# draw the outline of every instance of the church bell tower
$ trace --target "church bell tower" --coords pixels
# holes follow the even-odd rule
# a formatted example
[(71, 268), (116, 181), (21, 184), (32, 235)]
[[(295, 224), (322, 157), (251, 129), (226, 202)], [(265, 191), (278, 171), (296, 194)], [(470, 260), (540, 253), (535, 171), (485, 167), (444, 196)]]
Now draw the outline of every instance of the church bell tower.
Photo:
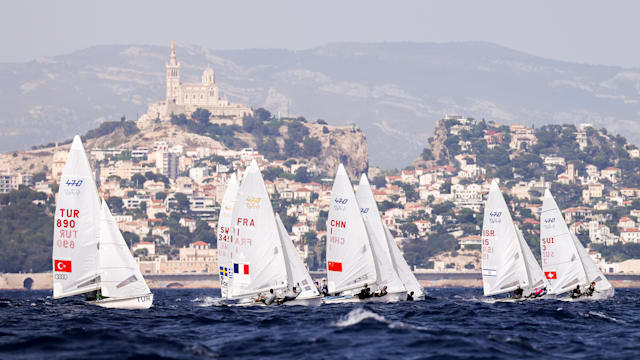
[(166, 66), (166, 100), (167, 104), (174, 103), (179, 104), (182, 100), (179, 93), (180, 85), (180, 63), (177, 62), (175, 52), (175, 45), (173, 41), (171, 45), (171, 49), (170, 62)]

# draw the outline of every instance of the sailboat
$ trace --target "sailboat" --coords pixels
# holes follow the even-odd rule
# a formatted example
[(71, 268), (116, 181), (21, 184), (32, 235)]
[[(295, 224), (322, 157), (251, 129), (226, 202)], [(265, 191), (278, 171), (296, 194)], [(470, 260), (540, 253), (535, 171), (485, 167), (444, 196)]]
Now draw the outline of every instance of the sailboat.
[(231, 250), (231, 261), (232, 275), (229, 282), (228, 299), (237, 300), (244, 305), (259, 305), (251, 300), (271, 290), (280, 293), (289, 287), (289, 280), (283, 247), (278, 227), (272, 206), (267, 191), (257, 163), (253, 160), (245, 172), (244, 178), (238, 190), (238, 195), (233, 211), (231, 226), (231, 230), (233, 234)]
[(356, 194), (357, 200), (368, 231), (374, 253), (374, 257), (380, 277), (377, 286), (379, 287), (387, 286), (389, 295), (398, 294), (397, 296), (406, 298), (406, 293), (413, 292), (413, 299), (424, 299), (424, 292), (402, 255), (397, 245), (390, 232), (383, 222), (376, 203), (366, 174), (362, 174)]
[(276, 214), (276, 221), (285, 257), (285, 262), (287, 274), (287, 281), (291, 288), (295, 286), (299, 294), (295, 300), (284, 302), (284, 305), (295, 305), (318, 306), (322, 304), (322, 298), (311, 277), (307, 269), (301, 259), (278, 214)]
[(579, 284), (584, 292), (591, 282), (595, 282), (596, 298), (610, 297), (614, 295), (614, 290), (612, 286), (590, 257), (577, 237), (569, 232), (567, 225), (550, 191), (546, 188), (544, 196), (541, 218), (541, 240), (542, 266), (546, 277), (550, 283), (553, 294), (561, 294), (576, 288)]
[(99, 290), (103, 298), (89, 303), (109, 308), (146, 309), (152, 305), (153, 296), (145, 282), (105, 202), (101, 205), (86, 154), (79, 136), (75, 136), (61, 178), (54, 222), (53, 247), (52, 257), (53, 267), (53, 298), (57, 299)]
[(523, 290), (524, 297), (530, 296), (537, 288), (549, 286), (541, 269), (526, 242), (521, 232), (514, 224), (497, 182), (493, 180), (484, 211), (482, 235), (482, 273), (484, 296), (491, 296), (507, 293), (519, 288)]
[(230, 176), (224, 195), (223, 200), (221, 204), (217, 228), (217, 248), (221, 294), (223, 299), (228, 298), (228, 289), (230, 278), (232, 275), (232, 267), (231, 254), (232, 238), (231, 223), (234, 207), (238, 193), (239, 185), (235, 173)]
[(382, 302), (404, 300), (407, 291), (393, 294), (388, 294), (382, 297), (374, 297), (361, 300), (355, 295), (367, 285), (372, 291), (378, 290), (381, 278), (368, 231), (357, 200), (347, 174), (341, 163), (334, 179), (327, 222), (328, 235), (326, 252), (328, 288), (329, 293), (335, 295), (322, 299), (326, 303), (370, 301)]

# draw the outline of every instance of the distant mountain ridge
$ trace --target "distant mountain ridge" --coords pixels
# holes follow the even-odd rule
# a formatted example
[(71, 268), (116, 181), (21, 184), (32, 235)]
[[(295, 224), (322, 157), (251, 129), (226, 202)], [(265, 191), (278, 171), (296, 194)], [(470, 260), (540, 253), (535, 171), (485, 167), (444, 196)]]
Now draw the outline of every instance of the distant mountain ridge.
[[(437, 120), (445, 114), (461, 114), (509, 124), (588, 123), (623, 134), (634, 143), (640, 143), (640, 70), (607, 66), (587, 65), (544, 59), (488, 43), (465, 42), (461, 43), (376, 43), (372, 44), (338, 43), (301, 51), (248, 49), (215, 51), (196, 46), (179, 44), (175, 48), (182, 67), (184, 81), (196, 81), (207, 65), (214, 69), (223, 94), (233, 101), (245, 103), (255, 108), (262, 107), (283, 115), (304, 115), (310, 119), (323, 118), (336, 125), (355, 123), (366, 133), (371, 164), (385, 168), (402, 167), (412, 162), (427, 144)], [(83, 133), (105, 120), (119, 120), (123, 114), (131, 121), (146, 111), (147, 103), (163, 99), (165, 94), (164, 67), (169, 55), (169, 46), (100, 45), (68, 54), (21, 63), (0, 63), (0, 127), (0, 151), (8, 151), (69, 138), (76, 133)]]

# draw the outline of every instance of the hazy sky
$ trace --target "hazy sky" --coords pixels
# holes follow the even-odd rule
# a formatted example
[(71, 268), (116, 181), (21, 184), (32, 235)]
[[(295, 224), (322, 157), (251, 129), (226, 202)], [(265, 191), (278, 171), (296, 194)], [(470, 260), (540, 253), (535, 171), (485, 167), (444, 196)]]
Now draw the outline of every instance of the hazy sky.
[(168, 45), (171, 40), (209, 47), (213, 49), (272, 48), (305, 49), (329, 42), (346, 41), (373, 42), (388, 41), (441, 42), (479, 40), (492, 42), (543, 57), (586, 63), (640, 67), (640, 48), (638, 41), (640, 30), (640, 1), (593, 1), (589, 0), (535, 1), (454, 0), (428, 1), (327, 0), (323, 1), (238, 0), (222, 1), (141, 1), (137, 0), (79, 1), (25, 1), (4, 2), (0, 14), (0, 62), (28, 61), (38, 56), (58, 55), (98, 44), (147, 44)]

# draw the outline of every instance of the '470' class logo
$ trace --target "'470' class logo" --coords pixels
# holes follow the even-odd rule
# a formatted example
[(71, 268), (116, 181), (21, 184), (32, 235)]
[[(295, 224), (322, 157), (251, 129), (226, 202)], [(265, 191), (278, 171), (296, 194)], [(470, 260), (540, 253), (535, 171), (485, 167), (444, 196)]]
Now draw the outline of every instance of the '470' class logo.
[(65, 184), (70, 187), (79, 187), (83, 184), (83, 180), (68, 179)]
[(334, 202), (339, 204), (346, 205), (348, 203), (349, 199), (343, 198), (336, 198), (334, 201)]
[(259, 197), (252, 197), (250, 196), (246, 198), (246, 207), (249, 208), (256, 208), (254, 209), (260, 208), (260, 202), (261, 198)]
[(488, 214), (492, 217), (500, 217), (502, 213), (502, 212), (493, 211)]

